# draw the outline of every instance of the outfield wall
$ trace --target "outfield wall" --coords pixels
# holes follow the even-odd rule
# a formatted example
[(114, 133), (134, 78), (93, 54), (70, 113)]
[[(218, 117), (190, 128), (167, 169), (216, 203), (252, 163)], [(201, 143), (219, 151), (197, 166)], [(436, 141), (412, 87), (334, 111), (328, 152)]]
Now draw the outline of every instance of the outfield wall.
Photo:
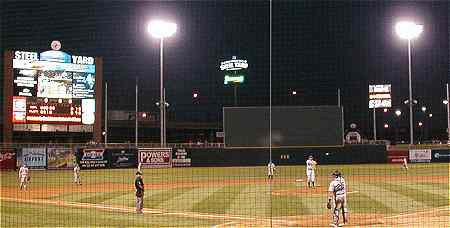
[[(93, 147), (66, 147), (43, 146), (27, 148), (1, 148), (0, 153), (0, 169), (13, 169), (25, 162), (30, 168), (61, 169), (71, 169), (76, 161), (82, 169), (113, 168), (136, 168), (140, 161), (144, 167), (150, 168), (167, 167), (193, 167), (256, 166), (267, 165), (270, 152), (268, 148), (175, 148), (171, 149), (145, 148), (113, 148)], [(405, 157), (411, 162), (446, 162), (450, 162), (450, 149), (434, 149), (403, 151), (392, 150), (387, 152), (385, 145), (348, 145), (341, 147), (289, 148), (272, 148), (272, 160), (277, 165), (303, 165), (309, 155), (313, 155), (319, 164), (358, 164), (381, 163), (398, 163)]]

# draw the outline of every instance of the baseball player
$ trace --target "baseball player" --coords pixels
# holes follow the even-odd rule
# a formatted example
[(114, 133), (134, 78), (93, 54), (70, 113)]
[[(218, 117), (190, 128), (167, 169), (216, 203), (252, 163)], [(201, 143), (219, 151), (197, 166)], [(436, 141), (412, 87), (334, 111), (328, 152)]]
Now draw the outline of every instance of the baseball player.
[[(332, 210), (333, 218), (332, 222), (330, 225), (334, 227), (339, 227), (339, 212), (342, 208), (343, 212), (343, 216), (344, 224), (346, 224), (349, 222), (349, 218), (347, 204), (346, 193), (347, 189), (345, 181), (340, 172), (337, 170), (332, 173), (333, 179), (330, 184), (328, 191), (328, 197), (327, 208)], [(332, 209), (332, 199), (334, 199), (334, 208)]]
[(403, 158), (402, 168), (403, 168), (407, 171), (408, 171), (408, 167), (407, 160), (406, 158)]
[(136, 213), (141, 214), (143, 213), (143, 205), (144, 189), (144, 185), (141, 172), (137, 171), (136, 174), (135, 182), (136, 196)]
[(24, 163), (21, 168), (19, 170), (18, 176), (20, 183), (20, 190), (26, 190), (27, 184), (30, 179), (29, 173), (29, 169), (28, 168)]
[(313, 160), (313, 156), (311, 154), (306, 161), (306, 170), (307, 180), (307, 184), (309, 188), (314, 187), (315, 187), (315, 173), (317, 162)]
[(268, 164), (267, 168), (268, 170), (268, 179), (273, 179), (273, 175), (275, 170), (276, 170), (275, 165), (271, 160)]
[(75, 164), (75, 166), (73, 170), (74, 174), (73, 172), (74, 176), (74, 183), (77, 184), (81, 185), (80, 170), (80, 168), (78, 164)]

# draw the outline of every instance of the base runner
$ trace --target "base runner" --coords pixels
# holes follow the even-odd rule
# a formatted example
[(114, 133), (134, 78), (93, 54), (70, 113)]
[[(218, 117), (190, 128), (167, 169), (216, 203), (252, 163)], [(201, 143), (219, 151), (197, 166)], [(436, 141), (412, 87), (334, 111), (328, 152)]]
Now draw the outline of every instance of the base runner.
[(28, 168), (24, 163), (21, 168), (19, 170), (18, 176), (20, 184), (20, 190), (26, 190), (27, 186), (27, 182), (28, 183), (30, 179), (29, 170)]
[[(347, 206), (347, 202), (346, 195), (347, 187), (345, 181), (340, 172), (337, 170), (332, 173), (333, 179), (330, 184), (328, 191), (328, 197), (327, 208), (332, 210), (332, 223), (330, 225), (334, 227), (339, 227), (339, 214), (340, 210), (343, 210), (343, 216), (344, 224), (347, 224), (349, 221), (349, 215)], [(333, 210), (332, 207), (332, 199), (334, 199), (334, 205)]]

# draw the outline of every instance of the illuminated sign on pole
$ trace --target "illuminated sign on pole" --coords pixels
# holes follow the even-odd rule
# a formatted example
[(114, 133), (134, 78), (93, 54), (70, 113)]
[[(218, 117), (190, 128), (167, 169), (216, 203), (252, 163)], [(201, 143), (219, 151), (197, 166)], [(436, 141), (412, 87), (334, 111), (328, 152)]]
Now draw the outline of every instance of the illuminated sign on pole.
[(241, 60), (236, 58), (238, 57), (234, 56), (233, 55), (232, 60), (229, 60), (221, 62), (220, 68), (223, 72), (224, 70), (228, 71), (232, 71), (246, 69), (248, 68), (248, 65), (247, 60)]
[(226, 85), (232, 83), (243, 83), (245, 79), (246, 78), (242, 75), (225, 75), (224, 80), (224, 84)]
[(369, 85), (369, 108), (388, 108), (392, 107), (391, 90), (391, 85), (389, 84), (386, 84), (382, 85)]

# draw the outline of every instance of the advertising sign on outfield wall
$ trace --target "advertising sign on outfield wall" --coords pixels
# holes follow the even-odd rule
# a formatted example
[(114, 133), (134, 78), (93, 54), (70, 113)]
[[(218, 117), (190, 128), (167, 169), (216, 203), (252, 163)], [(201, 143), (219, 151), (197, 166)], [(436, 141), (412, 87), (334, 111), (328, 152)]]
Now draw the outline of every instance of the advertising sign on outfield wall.
[(47, 164), (47, 160), (46, 149), (45, 147), (38, 147), (34, 148), (22, 148), (21, 153), (18, 154), (17, 160), (19, 161), (19, 165), (25, 164), (27, 166), (31, 169), (42, 169), (46, 168)]
[(406, 150), (389, 150), (388, 153), (388, 163), (403, 163), (403, 160), (405, 157), (408, 161), (408, 151)]
[(11, 149), (0, 149), (0, 170), (11, 170), (16, 168), (16, 154), (14, 149), (10, 148)]
[(137, 167), (138, 153), (137, 149), (133, 148), (116, 148), (112, 149), (107, 149), (107, 153), (111, 154), (110, 155), (110, 164), (111, 168), (130, 168)]
[(92, 149), (92, 148), (84, 148), (79, 150), (77, 155), (77, 159), (79, 162), (81, 169), (86, 168), (108, 168), (109, 166), (107, 155), (105, 149), (99, 148)]
[(187, 167), (191, 166), (191, 162), (190, 153), (187, 149), (183, 148), (175, 148), (173, 151), (173, 157), (172, 161), (173, 167)]
[(144, 168), (155, 168), (172, 167), (172, 149), (170, 148), (140, 148), (138, 149), (139, 153), (139, 161), (141, 164), (143, 169)]
[(432, 152), (432, 162), (445, 162), (449, 163), (450, 161), (450, 149), (433, 149)]
[(75, 157), (73, 150), (69, 147), (48, 147), (47, 149), (47, 153), (48, 169), (70, 169), (74, 167)]
[(410, 149), (409, 152), (409, 158), (411, 162), (430, 162), (431, 160), (431, 149)]

